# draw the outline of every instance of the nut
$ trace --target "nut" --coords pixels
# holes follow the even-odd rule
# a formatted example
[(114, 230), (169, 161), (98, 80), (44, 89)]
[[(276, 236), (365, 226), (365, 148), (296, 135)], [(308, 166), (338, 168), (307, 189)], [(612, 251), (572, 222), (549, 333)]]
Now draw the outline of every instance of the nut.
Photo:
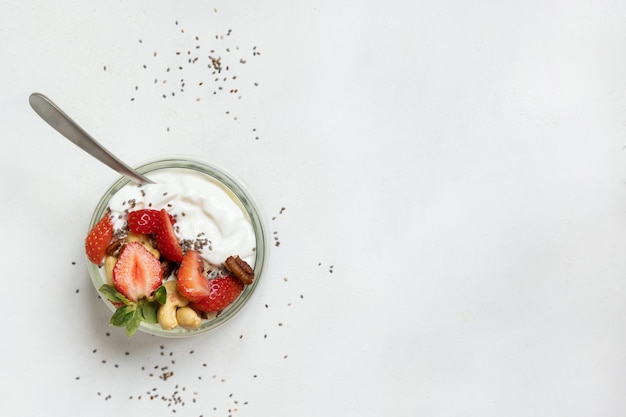
[(176, 263), (173, 262), (165, 259), (163, 259), (161, 263), (161, 265), (163, 269), (163, 278), (166, 279), (170, 277), (175, 270), (176, 268)]
[(113, 278), (113, 270), (117, 261), (117, 257), (108, 255), (105, 258), (104, 265), (106, 276), (106, 280), (108, 285), (114, 285)]
[(188, 330), (193, 330), (199, 328), (202, 322), (202, 320), (198, 314), (193, 308), (186, 306), (177, 309), (176, 314), (176, 318), (179, 325), (184, 328)]
[(169, 280), (171, 281), (166, 281), (163, 285), (166, 289), (167, 294), (169, 294), (178, 293), (177, 286), (177, 281), (175, 280)]
[(254, 271), (250, 265), (238, 256), (229, 256), (224, 263), (224, 265), (231, 273), (242, 281), (245, 285), (249, 285), (253, 283), (254, 277)]
[(161, 327), (165, 330), (171, 330), (178, 326), (177, 313), (178, 307), (184, 307), (188, 305), (189, 301), (180, 295), (176, 290), (177, 281), (172, 280), (166, 282), (164, 285), (167, 294), (166, 303), (160, 306), (157, 312), (157, 319)]
[(131, 242), (135, 241), (141, 243), (156, 259), (160, 259), (160, 253), (152, 244), (151, 240), (147, 235), (134, 233), (133, 232), (129, 232), (126, 238), (127, 242)]
[(106, 255), (113, 256), (118, 256), (120, 251), (122, 247), (125, 242), (125, 237), (120, 237), (122, 238), (117, 238), (112, 241), (107, 247), (105, 251)]

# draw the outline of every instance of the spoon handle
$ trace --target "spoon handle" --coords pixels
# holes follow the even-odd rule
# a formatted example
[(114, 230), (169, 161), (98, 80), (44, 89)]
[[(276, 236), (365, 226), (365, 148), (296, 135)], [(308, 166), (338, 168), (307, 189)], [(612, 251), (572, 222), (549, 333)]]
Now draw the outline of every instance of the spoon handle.
[(32, 93), (29, 98), (29, 102), (34, 111), (53, 128), (76, 145), (100, 161), (121, 174), (139, 183), (154, 183), (154, 182), (136, 171), (117, 158), (91, 136), (48, 98), (40, 93)]

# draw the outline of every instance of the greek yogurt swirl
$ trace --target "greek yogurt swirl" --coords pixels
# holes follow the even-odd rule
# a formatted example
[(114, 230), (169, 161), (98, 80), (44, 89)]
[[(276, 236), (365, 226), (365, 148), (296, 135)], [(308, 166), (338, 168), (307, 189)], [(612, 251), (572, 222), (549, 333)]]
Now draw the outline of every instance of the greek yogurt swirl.
[(148, 176), (156, 183), (140, 185), (129, 183), (112, 196), (109, 202), (109, 206), (116, 230), (126, 227), (126, 212), (141, 209), (164, 209), (176, 218), (175, 228), (177, 237), (183, 241), (204, 243), (196, 246), (203, 258), (215, 265), (219, 265), (232, 255), (237, 255), (253, 267), (255, 262), (256, 237), (250, 220), (237, 196), (217, 180), (210, 176), (194, 170), (179, 168), (165, 168), (150, 172)]

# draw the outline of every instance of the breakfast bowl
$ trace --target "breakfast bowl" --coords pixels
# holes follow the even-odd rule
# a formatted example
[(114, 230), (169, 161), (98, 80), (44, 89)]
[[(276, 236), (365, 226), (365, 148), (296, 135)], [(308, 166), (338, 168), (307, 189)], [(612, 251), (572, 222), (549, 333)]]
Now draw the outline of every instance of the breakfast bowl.
[(90, 278), (100, 297), (112, 313), (110, 325), (126, 328), (129, 337), (137, 331), (163, 337), (188, 337), (203, 334), (224, 324), (242, 310), (261, 281), (268, 255), (267, 230), (260, 208), (242, 182), (224, 170), (206, 162), (187, 157), (173, 156), (150, 161), (136, 168), (137, 172), (152, 180), (155, 184), (139, 184), (125, 177), (120, 178), (103, 194), (92, 215), (85, 243)]

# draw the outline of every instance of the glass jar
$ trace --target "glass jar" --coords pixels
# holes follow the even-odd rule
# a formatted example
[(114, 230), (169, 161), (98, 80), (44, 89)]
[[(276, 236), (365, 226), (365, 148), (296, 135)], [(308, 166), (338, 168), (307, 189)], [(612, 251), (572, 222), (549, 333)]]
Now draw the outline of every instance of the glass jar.
[[(205, 333), (225, 323), (241, 310), (252, 295), (261, 280), (263, 271), (267, 262), (267, 253), (269, 249), (267, 231), (261, 211), (241, 182), (223, 170), (205, 162), (185, 157), (168, 157), (146, 163), (136, 168), (137, 171), (150, 177), (150, 173), (165, 170), (191, 170), (197, 174), (206, 175), (214, 183), (222, 187), (242, 211), (244, 218), (250, 222), (256, 240), (256, 244), (253, 252), (255, 277), (252, 284), (244, 286), (244, 290), (235, 301), (219, 313), (216, 317), (205, 319), (199, 328), (190, 331), (180, 327), (169, 330), (162, 329), (160, 325), (142, 322), (138, 330), (153, 335), (165, 337), (188, 337)], [(105, 193), (97, 205), (90, 222), (89, 230), (101, 219), (108, 209), (111, 198), (120, 190), (132, 182), (127, 178), (122, 176)], [(105, 268), (88, 262), (91, 280), (97, 291), (102, 285), (107, 283)], [(116, 308), (111, 302), (104, 297), (100, 297), (113, 313)], [(180, 216), (179, 221), (185, 221)]]

